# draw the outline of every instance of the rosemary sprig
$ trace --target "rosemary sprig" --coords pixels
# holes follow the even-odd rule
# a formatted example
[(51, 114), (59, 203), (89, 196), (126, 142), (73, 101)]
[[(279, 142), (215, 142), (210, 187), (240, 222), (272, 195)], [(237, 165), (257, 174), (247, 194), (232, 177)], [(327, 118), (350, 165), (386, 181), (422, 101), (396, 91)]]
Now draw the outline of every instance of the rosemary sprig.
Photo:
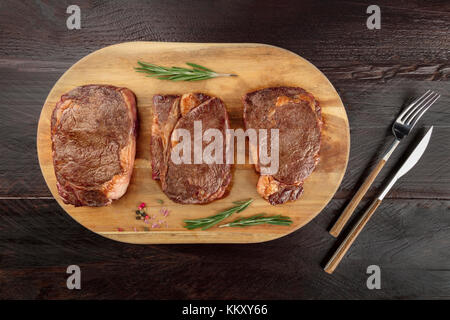
[(291, 218), (286, 216), (279, 215), (273, 216), (266, 216), (262, 213), (250, 217), (237, 219), (229, 223), (218, 226), (221, 227), (242, 227), (258, 225), (263, 224), (267, 224), (278, 225), (289, 226), (292, 222)]
[(217, 224), (230, 216), (234, 213), (238, 213), (246, 209), (251, 203), (254, 200), (252, 199), (249, 200), (233, 202), (236, 206), (232, 207), (215, 215), (204, 218), (189, 220), (183, 220), (186, 224), (184, 227), (190, 230), (198, 228), (205, 230)]
[(149, 63), (138, 61), (139, 67), (135, 67), (135, 71), (148, 74), (147, 77), (155, 77), (162, 80), (181, 81), (196, 81), (205, 80), (218, 77), (237, 76), (236, 74), (232, 74), (218, 73), (214, 71), (203, 66), (188, 62), (186, 64), (191, 67), (191, 69), (187, 68), (177, 67), (164, 67)]

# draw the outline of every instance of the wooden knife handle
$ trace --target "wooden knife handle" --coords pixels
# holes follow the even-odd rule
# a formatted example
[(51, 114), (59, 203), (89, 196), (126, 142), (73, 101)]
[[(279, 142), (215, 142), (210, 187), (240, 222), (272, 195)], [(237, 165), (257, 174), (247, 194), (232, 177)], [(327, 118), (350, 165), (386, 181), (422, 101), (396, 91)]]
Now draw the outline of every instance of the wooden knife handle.
[(366, 224), (374, 213), (377, 208), (380, 204), (382, 200), (376, 198), (364, 214), (350, 232), (338, 248), (327, 264), (324, 269), (329, 274), (333, 273), (336, 268), (344, 256)]
[(385, 164), (387, 160), (383, 159), (378, 162), (378, 163), (369, 175), (348, 204), (332, 228), (329, 232), (336, 238), (340, 233), (348, 221), (363, 197), (367, 192), (370, 187)]

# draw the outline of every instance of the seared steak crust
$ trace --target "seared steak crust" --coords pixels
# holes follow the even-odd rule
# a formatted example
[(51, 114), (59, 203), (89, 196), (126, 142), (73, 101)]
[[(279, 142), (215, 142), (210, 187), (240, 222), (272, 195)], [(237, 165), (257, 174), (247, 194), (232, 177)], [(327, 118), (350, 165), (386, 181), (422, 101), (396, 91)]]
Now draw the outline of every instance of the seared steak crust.
[(155, 95), (153, 98), (153, 117), (151, 141), (151, 154), (152, 158), (151, 162), (152, 166), (152, 178), (156, 180), (160, 178), (160, 169), (164, 161), (164, 151), (167, 146), (170, 135), (179, 117), (179, 106), (180, 96), (176, 95)]
[[(167, 96), (155, 95), (154, 100), (154, 120), (153, 125), (157, 125), (156, 129), (152, 131), (152, 149), (153, 179), (161, 178), (163, 192), (174, 202), (195, 204), (208, 203), (223, 196), (231, 180), (231, 167), (227, 164), (176, 164), (172, 162), (170, 154), (176, 143), (171, 141), (172, 132), (176, 129), (184, 129), (189, 131), (191, 136), (191, 159), (194, 159), (194, 121), (202, 121), (202, 134), (209, 128), (219, 129), (225, 138), (229, 123), (226, 108), (221, 100), (199, 93), (194, 93), (181, 96)], [(172, 104), (168, 113), (174, 117), (166, 117), (165, 123), (159, 115), (162, 109), (165, 109), (167, 104)], [(225, 159), (226, 147), (226, 141), (223, 141), (223, 159)], [(208, 143), (203, 142), (203, 150)], [(168, 130), (160, 130), (164, 127)], [(176, 118), (176, 123), (172, 120)]]
[(179, 118), (189, 112), (190, 110), (211, 98), (210, 96), (200, 93), (192, 93), (181, 95), (155, 95), (153, 98), (153, 116), (151, 140), (152, 172), (152, 178), (155, 180), (159, 180), (161, 167), (164, 161), (164, 156), (172, 132)]
[(53, 111), (51, 122), (51, 130), (53, 161), (58, 191), (64, 203), (79, 206), (104, 206), (119, 198), (125, 193), (129, 183), (133, 167), (135, 155), (137, 128), (136, 100), (134, 95), (129, 89), (103, 85), (88, 85), (78, 87), (63, 95)]
[[(244, 106), (244, 119), (246, 128), (263, 129), (279, 129), (279, 171), (271, 176), (261, 176), (257, 185), (257, 191), (272, 204), (279, 204), (298, 199), (303, 190), (303, 181), (314, 171), (319, 159), (319, 154), (322, 122), (319, 104), (311, 94), (300, 88), (294, 87), (276, 87), (259, 90), (249, 93), (243, 98)], [(259, 170), (261, 165), (258, 161), (255, 169)]]

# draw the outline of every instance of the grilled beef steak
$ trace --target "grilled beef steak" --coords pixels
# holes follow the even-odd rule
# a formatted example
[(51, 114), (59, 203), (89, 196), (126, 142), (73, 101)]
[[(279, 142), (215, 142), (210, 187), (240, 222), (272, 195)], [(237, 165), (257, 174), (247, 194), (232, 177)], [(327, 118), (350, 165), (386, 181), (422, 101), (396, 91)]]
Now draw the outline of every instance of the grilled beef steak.
[(135, 156), (137, 128), (137, 116), (135, 95), (129, 89), (103, 85), (88, 85), (78, 87), (63, 95), (53, 111), (51, 122), (51, 132), (54, 168), (57, 181), (57, 189), (64, 203), (79, 206), (104, 206), (119, 198), (126, 192), (132, 173)]
[[(320, 145), (322, 121), (319, 104), (311, 94), (300, 88), (294, 87), (273, 87), (251, 92), (244, 96), (244, 120), (246, 128), (263, 129), (279, 129), (279, 171), (272, 175), (261, 175), (257, 184), (257, 190), (259, 194), (273, 205), (279, 204), (298, 199), (303, 190), (303, 181), (312, 173), (318, 162)], [(257, 147), (251, 145), (252, 156), (256, 157), (256, 170), (260, 171), (261, 164), (255, 151)]]
[[(200, 93), (194, 93), (181, 96), (167, 95), (156, 95), (153, 99), (154, 106), (153, 113), (152, 141), (151, 146), (153, 178), (161, 180), (163, 190), (170, 199), (178, 203), (195, 204), (208, 203), (223, 196), (231, 180), (231, 169), (229, 164), (218, 164), (194, 163), (194, 122), (199, 121), (202, 125), (202, 135), (208, 129), (218, 129), (225, 138), (229, 125), (227, 111), (221, 99), (211, 97)], [(184, 129), (190, 133), (191, 143), (191, 164), (182, 163), (177, 165), (172, 161), (171, 154), (173, 148), (179, 141), (175, 135), (176, 129)], [(223, 145), (223, 158), (225, 163), (226, 143), (224, 138)], [(209, 144), (202, 140), (202, 151)]]
[(172, 131), (179, 117), (179, 107), (180, 97), (175, 95), (168, 95), (164, 96), (160, 95), (155, 95), (153, 98), (153, 118), (151, 136), (151, 150), (152, 178), (156, 180), (160, 178), (160, 173), (161, 167), (164, 161), (164, 151), (166, 148)]
[(177, 122), (181, 115), (185, 115), (189, 110), (212, 98), (202, 93), (192, 93), (181, 96), (177, 95), (155, 95), (153, 98), (153, 116), (151, 142), (152, 168), (152, 178), (156, 180), (160, 179), (160, 170), (164, 160), (164, 156), (166, 148), (170, 139), (171, 134)]

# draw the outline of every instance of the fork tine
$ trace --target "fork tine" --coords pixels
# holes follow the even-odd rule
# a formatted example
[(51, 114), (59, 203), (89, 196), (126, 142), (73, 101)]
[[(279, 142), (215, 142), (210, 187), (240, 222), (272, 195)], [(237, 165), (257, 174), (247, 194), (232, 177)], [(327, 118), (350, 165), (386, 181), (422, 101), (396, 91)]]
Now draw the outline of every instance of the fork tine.
[(440, 98), (440, 94), (438, 94), (428, 105), (428, 106), (421, 111), (415, 118), (411, 125), (411, 130), (419, 120), (428, 109)]
[(397, 119), (403, 121), (404, 121), (406, 117), (410, 114), (410, 112), (415, 110), (416, 109), (418, 105), (422, 104), (422, 102), (426, 100), (433, 92), (431, 90), (427, 90), (427, 92), (417, 99), (406, 108), (400, 115)]
[(422, 111), (422, 109), (426, 108), (429, 104), (432, 101), (437, 97), (435, 96), (439, 96), (439, 94), (433, 91), (431, 93), (426, 99), (416, 106), (404, 117), (403, 121), (405, 124), (409, 124), (413, 121), (414, 117)]
[(406, 113), (407, 113), (416, 105), (429, 94), (431, 90), (427, 90), (423, 95), (416, 99), (407, 106), (401, 113), (397, 118), (397, 120), (399, 120), (404, 117)]

